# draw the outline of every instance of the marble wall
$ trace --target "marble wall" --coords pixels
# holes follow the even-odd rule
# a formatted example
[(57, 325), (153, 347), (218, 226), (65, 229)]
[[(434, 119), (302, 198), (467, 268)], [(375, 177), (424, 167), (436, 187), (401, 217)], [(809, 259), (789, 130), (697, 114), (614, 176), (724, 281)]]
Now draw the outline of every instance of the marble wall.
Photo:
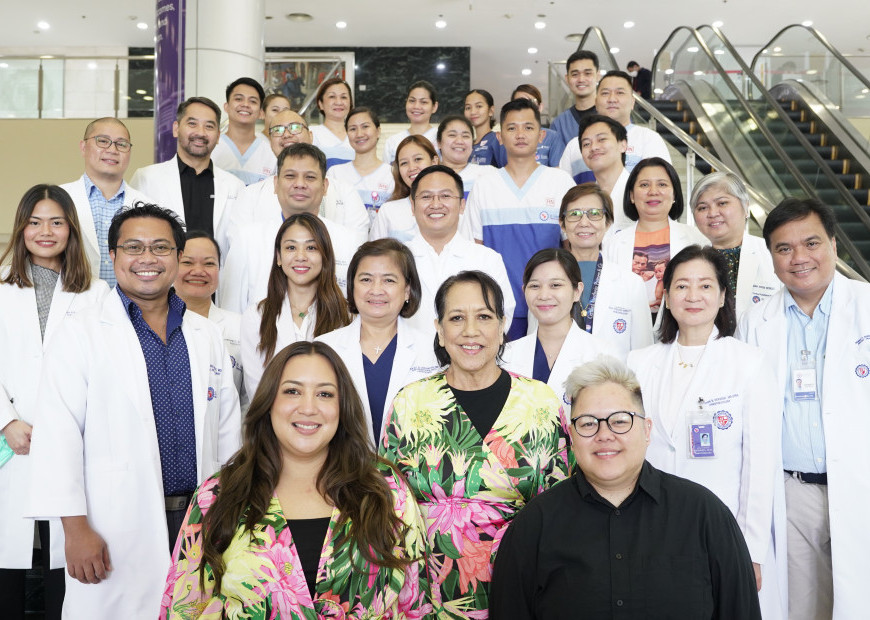
[(353, 48), (282, 48), (267, 48), (266, 52), (354, 52), (356, 60), (354, 101), (356, 105), (368, 106), (375, 109), (383, 123), (408, 123), (403, 106), (408, 86), (418, 80), (427, 80), (435, 86), (439, 99), (439, 108), (433, 120), (437, 121), (447, 115), (462, 112), (464, 94), (469, 90), (470, 74), (470, 47), (375, 47)]

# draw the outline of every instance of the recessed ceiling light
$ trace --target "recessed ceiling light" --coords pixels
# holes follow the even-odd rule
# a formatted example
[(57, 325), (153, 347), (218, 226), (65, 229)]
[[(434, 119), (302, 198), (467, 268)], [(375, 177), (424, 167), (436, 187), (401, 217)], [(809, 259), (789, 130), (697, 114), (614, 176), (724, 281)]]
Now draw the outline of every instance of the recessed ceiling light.
[(808, 75), (815, 75), (819, 72), (818, 71), (814, 69), (809, 69), (811, 70), (807, 70), (806, 73)]
[(724, 24), (724, 22), (720, 20), (719, 20), (712, 22), (712, 26), (716, 28), (721, 28)]
[(38, 58), (43, 59), (52, 59), (55, 57), (52, 55), (42, 55)]
[(802, 25), (805, 27), (810, 27), (813, 25), (813, 21), (811, 20), (806, 20), (802, 22)]
[(296, 22), (309, 22), (313, 20), (313, 16), (309, 14), (305, 13), (298, 12), (296, 13), (290, 13), (285, 16), (288, 20)]
[(718, 49), (714, 51), (715, 56), (716, 55), (724, 55), (725, 53), (725, 51), (721, 49)]
[(667, 75), (670, 75), (674, 73), (674, 69), (670, 68), (668, 69), (667, 69), (663, 72)]
[(446, 67), (445, 63), (441, 62), (440, 62), (436, 65), (436, 69), (440, 71), (442, 71), (446, 69)]
[[(861, 92), (865, 94), (870, 93), (870, 89), (866, 88), (863, 88)], [(8, 66), (6, 63), (0, 63), (0, 67), (4, 67), (4, 68)]]
[(528, 50), (527, 50), (529, 54), (534, 54), (538, 53), (538, 48), (533, 47), (529, 47)]
[(42, 30), (47, 30), (50, 28), (50, 24), (48, 22), (44, 21), (40, 21), (37, 23), (37, 27)]
[(153, 97), (151, 96), (145, 96), (144, 95), (143, 100), (148, 101), (153, 101)]
[(531, 75), (532, 71), (531, 69), (525, 68), (526, 69), (522, 69), (521, 73), (523, 76), (527, 76)]
[(699, 50), (699, 48), (695, 46), (692, 46), (687, 48), (687, 52), (693, 53), (697, 53)]
[(704, 71), (698, 70), (697, 69), (694, 73), (694, 75), (698, 76), (702, 76), (704, 75)]
[(777, 53), (782, 51), (782, 48), (778, 46), (773, 48), (773, 52)]
[(616, 54), (620, 52), (620, 48), (616, 47), (611, 47), (609, 51), (613, 54)]
[(95, 62), (89, 62), (87, 66), (88, 66), (89, 69), (93, 70), (97, 69), (97, 63)]
[(347, 22), (343, 21), (339, 21), (334, 25), (339, 29), (345, 29), (347, 26)]
[(441, 29), (442, 29), (446, 28), (447, 24), (447, 22), (443, 20), (439, 20), (435, 22), (435, 27)]
[(136, 24), (137, 28), (141, 30), (145, 30), (148, 28), (148, 24), (144, 22), (140, 22)]
[(635, 26), (635, 22), (631, 21), (626, 21), (625, 23), (624, 21), (623, 27), (627, 29), (633, 28)]
[(144, 95), (148, 92), (146, 90), (142, 89), (137, 89), (135, 92), (140, 95)]
[(539, 22), (535, 22), (534, 26), (535, 28), (540, 30), (546, 28), (546, 23), (542, 21), (537, 21)]
[(656, 94), (663, 94), (664, 91), (660, 88), (655, 88), (653, 92)]
[(8, 63), (3, 62), (1, 63), (0, 64), (0, 68), (2, 68), (4, 69), (9, 67)]
[(572, 33), (565, 36), (565, 40), (571, 42), (577, 42), (581, 41), (583, 37), (583, 33)]

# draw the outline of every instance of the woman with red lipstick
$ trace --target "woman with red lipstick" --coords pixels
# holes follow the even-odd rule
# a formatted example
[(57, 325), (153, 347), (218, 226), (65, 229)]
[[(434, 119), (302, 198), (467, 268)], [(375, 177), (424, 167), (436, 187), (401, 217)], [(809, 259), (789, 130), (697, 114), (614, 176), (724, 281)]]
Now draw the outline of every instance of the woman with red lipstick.
[(319, 218), (307, 213), (289, 216), (279, 229), (274, 244), (274, 261), (270, 272), (266, 298), (248, 307), (243, 314), (241, 324), (241, 355), (246, 389), (251, 393), (255, 392), (266, 365), (276, 352), (295, 341), (308, 340), (350, 323), (345, 300), (335, 278), (335, 255), (327, 229)]
[[(627, 217), (636, 223), (615, 233), (604, 242), (604, 257), (625, 269), (631, 269), (634, 252), (644, 252), (650, 264), (668, 260), (686, 246), (695, 243), (707, 246), (707, 241), (697, 229), (676, 221), (684, 212), (684, 200), (679, 177), (671, 164), (659, 157), (652, 157), (640, 161), (632, 171), (626, 184), (623, 207)], [(655, 276), (650, 271), (647, 280)], [(655, 322), (656, 314), (651, 316)]]
[(333, 347), (345, 362), (365, 408), (369, 433), (376, 447), (382, 433), (384, 420), (395, 395), (404, 386), (441, 368), (432, 351), (431, 338), (411, 328), (405, 320), (416, 314), (421, 298), (421, 287), (412, 252), (405, 246), (391, 237), (363, 243), (349, 262), (347, 291), (349, 311), (356, 316), (350, 325), (323, 335), (316, 339)]
[(326, 80), (319, 86), (316, 97), (318, 109), (323, 117), (323, 124), (310, 127), (313, 144), (322, 150), (327, 158), (327, 167), (339, 164), (349, 162), (354, 159), (354, 151), (350, 143), (345, 126), (345, 118), (353, 106), (353, 96), (349, 84), (340, 77), (333, 77)]
[(780, 601), (780, 578), (785, 572), (783, 517), (776, 496), (784, 500), (781, 453), (781, 388), (777, 389), (774, 374), (761, 350), (733, 338), (736, 322), (733, 292), (728, 285), (728, 268), (724, 257), (713, 248), (690, 245), (675, 255), (665, 269), (660, 343), (629, 353), (628, 364), (636, 373), (643, 392), (644, 408), (655, 426), (646, 459), (657, 468), (704, 485), (713, 492), (731, 509), (744, 535), (754, 566), (764, 618), (784, 618)]
[(574, 320), (575, 307), (579, 302), (584, 286), (578, 264), (569, 251), (559, 248), (539, 250), (528, 262), (523, 273), (523, 289), (528, 307), (538, 324), (535, 332), (508, 344), (503, 368), (548, 384), (565, 405), (569, 405), (569, 400), (564, 391), (565, 380), (574, 368), (602, 354), (612, 355), (617, 354), (608, 342), (602, 341), (580, 328)]
[(380, 455), (396, 464), (407, 479), (428, 525), (427, 546), (434, 618), (486, 619), (493, 556), (505, 527), (520, 508), (533, 497), (567, 476), (566, 423), (560, 401), (546, 384), (502, 370), (498, 363), (505, 341), (505, 316), (501, 289), (491, 277), (479, 271), (463, 271), (446, 279), (436, 293), (437, 333), (434, 352), (445, 370), (406, 386), (396, 396), (381, 440)]
[(319, 618), (432, 618), (424, 559), (425, 529), (410, 489), (390, 465), (378, 460), (367, 433), (363, 406), (341, 357), (324, 343), (297, 342), (280, 351), (268, 365), (244, 423), (242, 447), (219, 473), (205, 481), (194, 494), (175, 546), (159, 617), (170, 619), (202, 618), (299, 620)]
[(36, 521), (26, 518), (30, 494), (39, 490), (30, 488), (30, 444), (43, 356), (54, 334), (61, 330), (63, 319), (97, 303), (109, 289), (104, 282), (93, 278), (85, 253), (79, 222), (73, 201), (63, 189), (54, 185), (36, 185), (25, 192), (16, 211), (10, 243), (0, 259), (0, 348), (5, 354), (0, 357), (0, 455), (10, 450), (15, 454), (6, 462), (0, 457), (0, 481), (0, 495), (3, 499), (0, 517), (0, 597), (5, 619), (23, 620), (25, 612), (25, 572), (32, 567), (34, 532), (39, 536), (45, 587), (45, 618), (60, 619), (64, 594), (64, 538), (60, 520)]
[(410, 135), (400, 143), (396, 152), (396, 159), (391, 166), (395, 186), (390, 200), (382, 205), (373, 220), (369, 238), (373, 240), (391, 237), (403, 243), (410, 241), (419, 231), (412, 212), (409, 197), (411, 184), (422, 170), (440, 162), (437, 153), (429, 140), (419, 135)]

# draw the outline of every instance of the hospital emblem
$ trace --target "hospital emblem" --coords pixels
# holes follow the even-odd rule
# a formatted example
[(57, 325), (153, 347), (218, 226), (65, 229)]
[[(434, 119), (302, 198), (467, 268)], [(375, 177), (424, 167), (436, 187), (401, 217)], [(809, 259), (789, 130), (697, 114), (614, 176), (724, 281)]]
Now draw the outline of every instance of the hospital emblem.
[(613, 328), (616, 333), (620, 334), (625, 332), (627, 328), (627, 323), (625, 319), (620, 318), (620, 319), (615, 320), (613, 324)]
[(865, 364), (861, 364), (856, 367), (855, 371), (856, 375), (860, 378), (867, 378), (870, 373), (870, 367)]
[(754, 303), (758, 303), (761, 301), (761, 297), (757, 295), (753, 295), (752, 298), (752, 302)]
[(216, 393), (213, 387), (209, 387), (208, 390), (207, 396), (207, 400), (210, 401), (214, 399), (216, 395)]
[(715, 413), (715, 424), (718, 429), (723, 430), (730, 428), (733, 422), (733, 417), (728, 411), (722, 410)]
[(549, 219), (549, 215), (547, 211), (541, 211), (539, 215), (540, 220), (543, 221), (548, 221)]

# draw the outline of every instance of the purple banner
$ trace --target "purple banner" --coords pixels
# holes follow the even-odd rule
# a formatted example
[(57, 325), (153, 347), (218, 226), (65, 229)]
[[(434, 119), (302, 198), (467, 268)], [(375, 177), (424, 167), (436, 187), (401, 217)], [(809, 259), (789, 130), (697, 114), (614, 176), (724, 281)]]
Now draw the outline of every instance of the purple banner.
[(154, 159), (156, 163), (166, 161), (176, 154), (176, 140), (171, 132), (178, 105), (184, 100), (184, 51), (185, 29), (185, 0), (156, 0), (155, 52), (154, 125), (155, 136), (154, 145)]

